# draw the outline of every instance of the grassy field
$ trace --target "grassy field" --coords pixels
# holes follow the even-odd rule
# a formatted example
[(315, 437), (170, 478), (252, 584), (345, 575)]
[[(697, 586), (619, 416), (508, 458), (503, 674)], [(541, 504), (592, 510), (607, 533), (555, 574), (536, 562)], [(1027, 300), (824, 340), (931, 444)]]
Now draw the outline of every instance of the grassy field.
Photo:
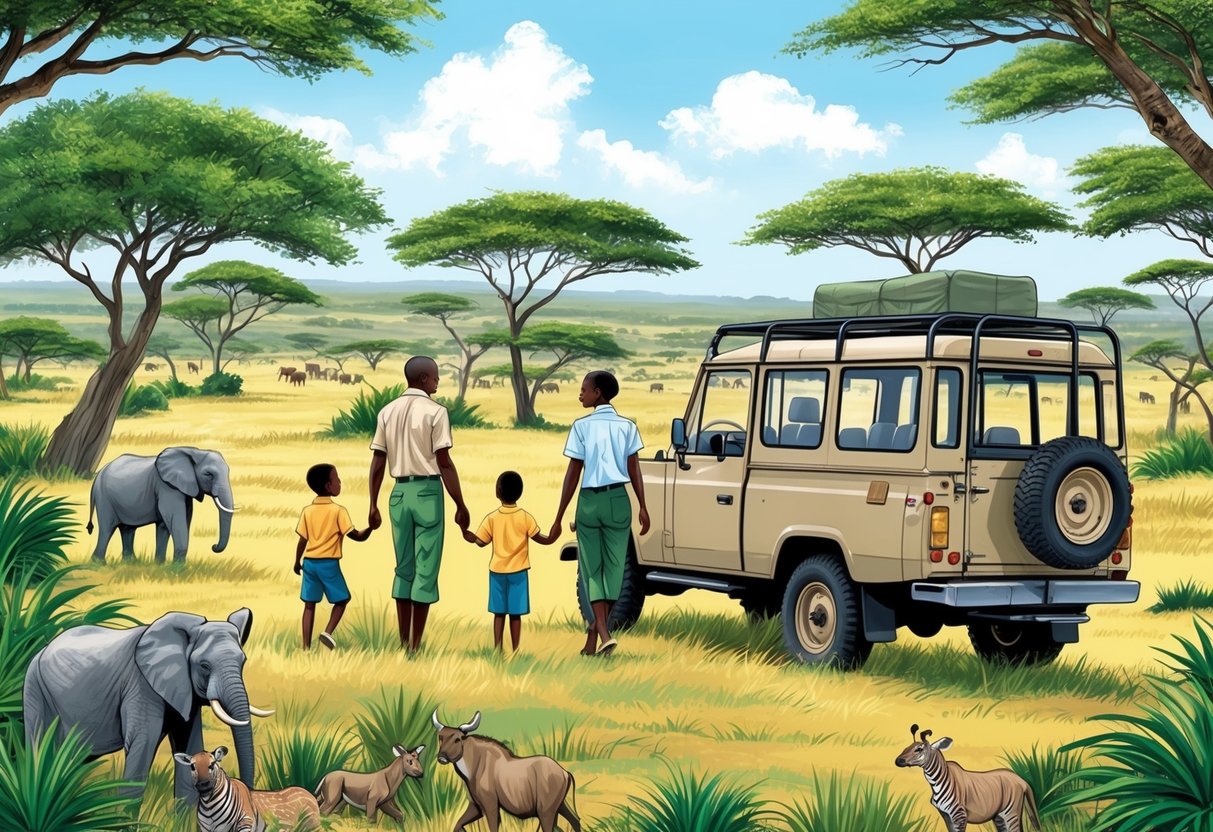
[[(938, 824), (921, 773), (892, 766), (913, 722), (956, 740), (948, 756), (972, 770), (1002, 766), (1006, 754), (1057, 746), (1100, 730), (1087, 716), (1132, 708), (1138, 684), (1172, 634), (1191, 632), (1191, 613), (1151, 614), (1159, 586), (1211, 575), (1205, 560), (1213, 484), (1203, 478), (1136, 484), (1133, 577), (1144, 584), (1138, 605), (1096, 607), (1078, 645), (1067, 646), (1057, 666), (1032, 671), (990, 670), (976, 662), (960, 629), (923, 642), (902, 629), (897, 643), (876, 646), (866, 669), (853, 674), (809, 670), (785, 662), (774, 625), (748, 626), (737, 603), (705, 592), (648, 600), (643, 618), (610, 661), (581, 658), (582, 631), (575, 618), (574, 565), (557, 561), (558, 547), (532, 549), (532, 608), (519, 654), (503, 659), (492, 655), (485, 552), (464, 543), (448, 517), (440, 603), (434, 607), (423, 653), (410, 661), (394, 645), (388, 588), (393, 560), (387, 525), (364, 543), (347, 542), (343, 567), (354, 597), (335, 652), (298, 648), (298, 580), (291, 570), (298, 512), (312, 498), (302, 478), (308, 465), (326, 460), (339, 466), (345, 489), (341, 498), (359, 526), (365, 524), (369, 449), (363, 440), (320, 440), (315, 435), (355, 394), (354, 388), (316, 381), (297, 389), (276, 381), (276, 364), (230, 367), (245, 378), (240, 400), (176, 399), (168, 412), (117, 421), (105, 460), (123, 453), (154, 454), (170, 444), (189, 444), (221, 451), (230, 465), (238, 512), (227, 552), (212, 554), (218, 519), (210, 502), (197, 507), (188, 565), (182, 571), (150, 564), (154, 535), (149, 527), (136, 533), (137, 565), (119, 565), (117, 535), (110, 545), (110, 563), (83, 573), (100, 587), (89, 597), (129, 599), (135, 615), (147, 621), (176, 608), (220, 618), (245, 605), (256, 612), (245, 674), (253, 703), (279, 711), (258, 729), (259, 755), (298, 734), (339, 735), (382, 698), (437, 704), (449, 724), (483, 713), (482, 732), (509, 741), (519, 754), (551, 751), (577, 775), (577, 804), (593, 830), (673, 765), (754, 787), (760, 798), (791, 803), (803, 798), (816, 778), (863, 776), (889, 785), (893, 797), (909, 799), (913, 816)], [(521, 503), (544, 525), (550, 522), (565, 464), (562, 433), (500, 429), (456, 430), (453, 452), (474, 521), (494, 507), (493, 482), (503, 469), (517, 469), (527, 484)], [(665, 394), (649, 394), (647, 383), (625, 381), (617, 408), (638, 422), (650, 454), (667, 443), (669, 420), (685, 408), (696, 358), (670, 365)], [(1128, 421), (1133, 454), (1155, 443), (1169, 385), (1128, 367)], [(75, 401), (85, 370), (66, 370), (73, 384), (55, 393), (32, 391), (0, 405), (0, 423), (55, 426)], [(450, 810), (406, 825), (412, 830), (448, 830), (463, 806), (454, 772), (438, 765), (426, 750), (428, 790)], [(87, 561), (95, 540), (84, 533), (89, 485), (86, 481), (34, 482), (47, 492), (73, 499), (81, 527), (71, 559)], [(512, 422), (512, 397), (500, 388), (470, 391), (469, 399), (495, 424)], [(541, 397), (539, 408), (548, 421), (566, 424), (581, 414), (572, 385)], [(372, 372), (358, 361), (347, 365), (378, 387), (400, 381), (399, 360)], [(230, 744), (230, 735), (207, 715), (207, 745)], [(382, 740), (433, 745), (433, 733)], [(362, 818), (336, 820), (335, 830), (368, 828)], [(1153, 392), (1160, 405), (1139, 404), (1138, 390)], [(166, 742), (160, 753), (161, 779), (171, 763)], [(138, 383), (167, 376), (163, 371), (139, 374)], [(454, 383), (446, 378), (438, 394), (454, 395)], [(144, 816), (158, 817), (153, 796)], [(1201, 425), (1195, 413), (1180, 424)]]

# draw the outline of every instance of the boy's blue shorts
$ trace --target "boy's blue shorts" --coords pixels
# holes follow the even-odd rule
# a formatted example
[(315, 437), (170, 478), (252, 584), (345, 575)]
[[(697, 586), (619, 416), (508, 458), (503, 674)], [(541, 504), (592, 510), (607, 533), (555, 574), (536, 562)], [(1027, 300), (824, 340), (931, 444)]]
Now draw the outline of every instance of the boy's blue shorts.
[(351, 595), (341, 570), (339, 558), (324, 558), (318, 559), (304, 558), (302, 562), (302, 585), (300, 597), (303, 602), (316, 603), (326, 597), (329, 603), (335, 604), (350, 601)]
[(506, 573), (489, 572), (489, 591), (488, 612), (495, 614), (522, 615), (530, 613), (528, 569), (517, 572)]

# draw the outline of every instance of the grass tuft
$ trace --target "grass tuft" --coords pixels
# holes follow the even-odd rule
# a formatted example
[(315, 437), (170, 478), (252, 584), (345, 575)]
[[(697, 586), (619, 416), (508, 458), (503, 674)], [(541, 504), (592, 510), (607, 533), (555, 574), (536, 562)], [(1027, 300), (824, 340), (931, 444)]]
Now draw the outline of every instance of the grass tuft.
[(259, 755), (261, 762), (258, 772), (261, 783), (258, 787), (269, 790), (277, 790), (296, 785), (312, 792), (326, 773), (331, 771), (349, 768), (356, 756), (355, 740), (347, 734), (338, 733), (321, 727), (317, 730), (309, 730), (296, 726), (278, 733), (271, 733), (265, 743), (266, 751)]
[(743, 786), (727, 781), (722, 773), (707, 776), (676, 768), (667, 760), (663, 760), (669, 773), (667, 778), (646, 788), (643, 795), (632, 797), (628, 803), (614, 806), (623, 814), (618, 818), (630, 832), (752, 832), (765, 827), (765, 821), (773, 817), (766, 807), (767, 803), (759, 798), (756, 786)]
[(1133, 476), (1149, 480), (1159, 480), (1190, 475), (1213, 476), (1213, 448), (1206, 434), (1189, 428), (1165, 440), (1159, 447), (1145, 451), (1140, 460), (1131, 466)]
[(1070, 824), (1086, 818), (1085, 814), (1066, 802), (1070, 795), (1086, 784), (1080, 777), (1084, 764), (1083, 755), (1072, 750), (1062, 751), (1053, 747), (1040, 748), (1034, 743), (1027, 752), (1008, 752), (1004, 758), (1008, 767), (1027, 782), (1033, 793), (1039, 816), (1043, 822)]
[(30, 476), (36, 472), (37, 466), (50, 440), (50, 431), (43, 426), (31, 424), (27, 426), (12, 426), (0, 424), (0, 478), (21, 478)]
[(1213, 589), (1191, 579), (1185, 579), (1179, 583), (1157, 588), (1158, 601), (1149, 607), (1148, 611), (1155, 614), (1179, 611), (1213, 609)]
[(11, 394), (35, 390), (39, 391), (56, 392), (60, 385), (69, 385), (73, 383), (69, 377), (57, 376), (47, 377), (33, 372), (27, 382), (23, 376), (6, 379), (6, 385)]
[[(351, 403), (348, 410), (340, 410), (338, 416), (332, 418), (329, 427), (320, 431), (319, 435), (326, 438), (372, 438), (376, 430), (378, 413), (389, 403), (403, 394), (407, 387), (402, 383), (380, 388), (369, 386), (369, 392), (362, 389)], [(447, 408), (451, 428), (491, 427), (492, 425), (478, 413), (479, 405), (470, 405), (465, 400), (434, 397), (435, 401)]]
[(783, 647), (781, 621), (777, 618), (751, 623), (741, 614), (739, 606), (737, 615), (712, 614), (685, 610), (669, 610), (656, 615), (642, 616), (632, 628), (631, 633), (678, 640), (692, 648), (717, 653), (732, 653), (741, 656), (755, 657), (772, 664), (782, 664), (790, 661)]
[(827, 778), (820, 778), (814, 771), (810, 799), (782, 806), (783, 823), (790, 832), (925, 832), (935, 828), (922, 819), (909, 820), (916, 814), (916, 800), (909, 796), (892, 797), (887, 783), (856, 775), (841, 775), (832, 771)]

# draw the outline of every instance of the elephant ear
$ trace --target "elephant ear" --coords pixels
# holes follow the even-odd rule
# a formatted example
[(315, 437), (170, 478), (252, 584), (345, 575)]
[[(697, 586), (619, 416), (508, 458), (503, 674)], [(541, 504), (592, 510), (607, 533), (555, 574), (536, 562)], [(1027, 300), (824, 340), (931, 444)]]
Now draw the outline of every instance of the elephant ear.
[(204, 617), (187, 613), (175, 612), (166, 614), (149, 625), (136, 644), (135, 661), (150, 686), (184, 719), (190, 719), (194, 694), (188, 659), (190, 644), (198, 629), (207, 621)]
[(250, 634), (253, 617), (251, 610), (247, 608), (242, 608), (229, 615), (227, 620), (237, 628), (240, 640), (240, 646), (244, 646)]
[(201, 499), (201, 488), (194, 471), (194, 457), (187, 448), (174, 447), (163, 450), (156, 458), (155, 465), (158, 475), (168, 484), (190, 497)]

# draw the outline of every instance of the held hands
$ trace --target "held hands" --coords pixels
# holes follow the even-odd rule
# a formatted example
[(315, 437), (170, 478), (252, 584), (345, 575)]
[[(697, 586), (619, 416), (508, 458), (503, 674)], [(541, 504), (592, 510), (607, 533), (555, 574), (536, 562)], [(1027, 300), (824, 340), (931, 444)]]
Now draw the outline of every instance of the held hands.
[(370, 509), (368, 516), (368, 524), (370, 529), (378, 529), (382, 523), (381, 515), (379, 509), (373, 505)]
[(477, 536), (465, 527), (462, 531), (462, 534), (466, 542), (475, 544), (479, 542)]
[(464, 505), (460, 505), (456, 510), (454, 518), (456, 523), (460, 529), (467, 533), (470, 522), (470, 516), (468, 508)]

